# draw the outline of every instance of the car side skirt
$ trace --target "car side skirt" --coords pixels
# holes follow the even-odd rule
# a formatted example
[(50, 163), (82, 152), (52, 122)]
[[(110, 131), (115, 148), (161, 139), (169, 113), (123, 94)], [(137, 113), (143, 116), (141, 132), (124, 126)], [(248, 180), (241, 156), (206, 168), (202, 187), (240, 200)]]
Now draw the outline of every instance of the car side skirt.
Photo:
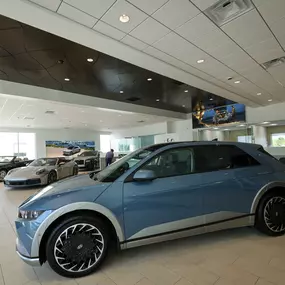
[[(217, 221), (210, 222), (205, 224), (194, 225), (186, 228), (178, 228), (175, 230), (161, 232), (161, 225), (153, 227), (151, 231), (149, 231), (153, 233), (155, 228), (159, 229), (156, 234), (146, 235), (143, 236), (138, 233), (133, 236), (129, 239), (124, 242), (120, 243), (121, 250), (146, 245), (166, 241), (198, 235), (206, 233), (218, 231), (226, 229), (236, 228), (255, 225), (253, 224), (251, 217), (255, 215), (253, 214), (231, 213), (235, 215), (230, 218), (225, 219)], [(218, 214), (220, 215), (222, 213), (221, 212), (205, 215), (203, 216), (208, 216), (208, 220), (210, 220), (209, 217), (212, 216), (212, 218)], [(173, 222), (164, 224), (166, 229), (169, 225), (167, 224), (173, 224)], [(176, 222), (181, 224), (181, 221)], [(144, 233), (148, 232), (145, 229)], [(189, 223), (190, 219), (187, 219)], [(191, 218), (192, 219), (196, 218)]]

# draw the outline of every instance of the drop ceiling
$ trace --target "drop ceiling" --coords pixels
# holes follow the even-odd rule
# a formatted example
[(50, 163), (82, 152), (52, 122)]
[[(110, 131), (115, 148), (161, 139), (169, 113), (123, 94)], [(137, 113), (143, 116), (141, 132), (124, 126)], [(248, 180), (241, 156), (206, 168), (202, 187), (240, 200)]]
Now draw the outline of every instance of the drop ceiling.
[(0, 129), (11, 128), (24, 128), (31, 129), (35, 128), (46, 129), (81, 129), (102, 131), (111, 132), (115, 130), (141, 126), (168, 121), (172, 119), (161, 116), (148, 115), (137, 113), (114, 110), (71, 104), (67, 104), (51, 101), (36, 99), (29, 99), (18, 96), (4, 95), (0, 93)]
[[(30, 2), (45, 8), (97, 32), (103, 34), (120, 42), (189, 73), (239, 96), (239, 102), (254, 102), (254, 106), (273, 104), (285, 100), (285, 64), (266, 70), (261, 66), (265, 62), (285, 55), (285, 0), (257, 0), (249, 1), (252, 5), (248, 11), (221, 26), (216, 25), (206, 14), (207, 9), (216, 4), (215, 0), (116, 0), (87, 0), (83, 1), (73, 0), (31, 0)], [(131, 20), (127, 23), (121, 23), (118, 18), (124, 14), (128, 15)], [(196, 62), (200, 59), (204, 59), (203, 65)], [(241, 82), (235, 85), (236, 80)], [(229, 81), (229, 76), (234, 79)]]
[(221, 97), (147, 70), (62, 38), (0, 15), (0, 79), (41, 87), (58, 90), (112, 100), (183, 113), (188, 113), (192, 111), (192, 106), (196, 105), (197, 101), (202, 101), (206, 107), (212, 107), (224, 105), (232, 102)]

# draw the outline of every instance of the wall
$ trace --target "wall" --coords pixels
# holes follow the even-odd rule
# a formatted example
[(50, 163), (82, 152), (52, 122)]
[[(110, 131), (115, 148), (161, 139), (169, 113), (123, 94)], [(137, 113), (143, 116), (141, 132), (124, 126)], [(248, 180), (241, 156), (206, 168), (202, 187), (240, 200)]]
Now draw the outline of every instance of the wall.
[(36, 157), (45, 157), (46, 155), (45, 142), (48, 140), (90, 140), (95, 141), (96, 149), (100, 151), (100, 133), (89, 130), (81, 130), (65, 129), (61, 130), (43, 129), (30, 129), (32, 128), (26, 129), (9, 128), (1, 129), (0, 127), (0, 132), (11, 132), (32, 133), (36, 133)]
[(272, 127), (266, 127), (266, 131), (267, 139), (268, 144), (271, 145), (272, 141), (271, 143), (271, 135), (274, 134), (281, 133), (285, 133), (285, 126), (274, 126)]

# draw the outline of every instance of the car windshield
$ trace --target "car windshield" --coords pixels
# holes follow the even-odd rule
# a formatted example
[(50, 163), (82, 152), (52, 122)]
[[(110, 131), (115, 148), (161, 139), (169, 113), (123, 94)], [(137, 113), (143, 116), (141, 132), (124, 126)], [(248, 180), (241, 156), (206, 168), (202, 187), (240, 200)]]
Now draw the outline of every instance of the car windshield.
[(32, 162), (29, 166), (37, 167), (42, 166), (55, 166), (57, 162), (57, 158), (39, 158), (41, 159), (37, 159)]
[(91, 152), (85, 151), (87, 152), (83, 152), (79, 155), (78, 156), (84, 157), (91, 156), (95, 156), (96, 155), (95, 152)]
[[(129, 154), (118, 160), (100, 172), (96, 175), (94, 175), (94, 180), (95, 179), (101, 182), (113, 182), (117, 179), (128, 170), (135, 166), (138, 163), (143, 159), (150, 155), (150, 154), (158, 149), (164, 145), (154, 145), (156, 146), (145, 147), (147, 148), (140, 149), (130, 154)], [(92, 173), (90, 177), (93, 177)]]
[(75, 147), (74, 146), (70, 146), (66, 149), (71, 150)]
[(11, 162), (14, 158), (14, 156), (0, 156), (0, 162)]

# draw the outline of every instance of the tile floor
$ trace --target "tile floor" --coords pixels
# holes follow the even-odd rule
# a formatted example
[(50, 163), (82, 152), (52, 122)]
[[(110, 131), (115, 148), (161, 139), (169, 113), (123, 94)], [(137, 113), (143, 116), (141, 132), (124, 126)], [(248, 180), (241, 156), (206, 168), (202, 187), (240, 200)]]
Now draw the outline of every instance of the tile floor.
[(285, 237), (272, 238), (259, 234), (255, 229), (245, 228), (215, 233), (159, 244), (129, 250), (109, 256), (101, 270), (87, 277), (79, 279), (66, 279), (57, 275), (51, 271), (47, 265), (36, 268), (32, 268), (25, 264), (15, 255), (15, 234), (13, 222), (17, 211), (17, 206), (37, 189), (29, 190), (6, 190), (0, 182), (0, 285), (46, 285), (50, 284), (57, 285), (69, 284), (76, 285), (188, 285), (285, 285)]

